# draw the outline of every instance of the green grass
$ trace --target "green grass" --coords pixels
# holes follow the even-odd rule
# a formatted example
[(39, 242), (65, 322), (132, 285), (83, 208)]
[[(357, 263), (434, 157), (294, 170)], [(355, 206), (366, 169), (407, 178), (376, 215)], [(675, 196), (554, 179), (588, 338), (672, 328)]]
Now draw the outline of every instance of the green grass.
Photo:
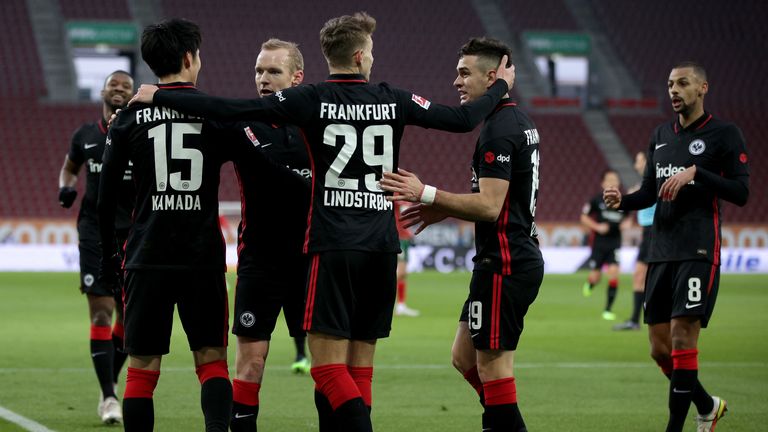
[[(530, 431), (662, 431), (666, 420), (667, 382), (649, 357), (646, 332), (613, 332), (600, 315), (604, 300), (604, 286), (599, 286), (589, 300), (580, 296), (585, 274), (547, 276), (538, 298), (526, 318), (526, 329), (516, 356), (516, 373), (520, 406)], [(86, 300), (77, 291), (77, 275), (65, 273), (0, 273), (0, 405), (59, 432), (102, 429), (95, 414), (98, 389), (88, 353), (88, 325)], [(375, 372), (373, 422), (377, 431), (479, 431), (481, 409), (472, 390), (450, 366), (450, 347), (469, 278), (469, 273), (442, 274), (426, 273), (410, 275), (409, 305), (422, 311), (421, 318), (395, 318), (392, 337), (379, 343)], [(700, 379), (709, 391), (727, 398), (730, 410), (717, 431), (758, 431), (768, 425), (768, 337), (768, 276), (722, 276), (720, 296), (710, 328), (703, 331), (700, 343)], [(259, 426), (262, 431), (316, 431), (312, 378), (290, 374), (293, 347), (281, 320), (275, 333), (262, 390)], [(156, 431), (201, 430), (202, 418), (199, 406), (199, 386), (181, 327), (176, 323), (171, 352), (163, 361), (163, 371), (155, 395)], [(631, 301), (629, 278), (623, 278), (616, 310), (620, 319), (628, 317)], [(0, 419), (0, 432), (22, 430)], [(692, 408), (686, 431), (695, 431)], [(230, 350), (230, 366), (235, 351)]]

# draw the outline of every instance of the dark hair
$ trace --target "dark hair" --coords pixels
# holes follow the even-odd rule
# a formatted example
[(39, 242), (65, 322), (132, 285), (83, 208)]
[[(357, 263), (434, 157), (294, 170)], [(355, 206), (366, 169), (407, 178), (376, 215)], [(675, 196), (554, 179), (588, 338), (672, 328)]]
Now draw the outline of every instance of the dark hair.
[(698, 76), (702, 81), (707, 81), (707, 74), (703, 66), (696, 62), (692, 61), (684, 61), (676, 64), (673, 68), (674, 69), (689, 68), (693, 68), (694, 74)]
[(511, 49), (505, 44), (499, 40), (493, 38), (483, 37), (473, 37), (466, 44), (462, 46), (459, 52), (460, 58), (469, 55), (474, 55), (494, 64), (493, 68), (496, 68), (504, 55), (507, 55), (508, 59), (506, 67), (511, 66)]
[(376, 27), (376, 20), (365, 12), (358, 12), (352, 15), (346, 15), (330, 19), (325, 23), (320, 32), (320, 39), (322, 51), (329, 64), (335, 66), (347, 66), (351, 61), (351, 56), (357, 50), (362, 48), (368, 36), (372, 35)]
[(202, 40), (199, 25), (183, 19), (174, 18), (155, 24), (148, 25), (142, 33), (141, 46), (142, 57), (157, 77), (161, 77), (181, 72), (184, 56), (188, 52), (196, 56)]
[(135, 78), (129, 72), (122, 70), (115, 70), (106, 77), (103, 84), (103, 88), (106, 88), (107, 85), (110, 80), (114, 75), (119, 74), (125, 75), (131, 79), (132, 80)]

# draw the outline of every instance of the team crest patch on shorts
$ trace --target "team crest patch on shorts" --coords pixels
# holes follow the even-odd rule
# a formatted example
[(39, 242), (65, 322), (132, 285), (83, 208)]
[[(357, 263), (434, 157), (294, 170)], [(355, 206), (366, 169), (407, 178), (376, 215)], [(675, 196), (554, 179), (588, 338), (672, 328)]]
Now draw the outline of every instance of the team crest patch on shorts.
[(695, 139), (697, 140), (692, 141), (689, 146), (689, 153), (693, 155), (698, 155), (702, 154), (705, 150), (706, 146), (704, 141), (700, 139)]
[(91, 274), (85, 274), (83, 278), (83, 283), (84, 283), (86, 287), (91, 287), (93, 284), (95, 280), (94, 276)]
[(255, 322), (255, 317), (253, 313), (249, 311), (245, 311), (247, 312), (243, 312), (240, 316), (240, 322), (244, 327), (248, 328), (253, 326)]

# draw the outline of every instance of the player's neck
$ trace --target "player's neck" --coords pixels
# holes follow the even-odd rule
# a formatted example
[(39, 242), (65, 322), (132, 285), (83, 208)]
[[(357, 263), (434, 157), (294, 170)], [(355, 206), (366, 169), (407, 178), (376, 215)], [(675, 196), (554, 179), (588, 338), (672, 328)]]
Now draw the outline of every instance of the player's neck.
[(108, 122), (111, 117), (115, 112), (111, 107), (106, 104), (103, 104), (102, 109), (102, 115), (105, 122)]
[(172, 74), (161, 77), (158, 78), (158, 84), (167, 84), (179, 82), (192, 82), (194, 85), (194, 81), (189, 75), (183, 72), (176, 74)]
[(333, 75), (340, 74), (354, 74), (363, 75), (359, 68), (355, 66), (345, 67), (329, 66), (329, 74)]
[(680, 125), (684, 128), (686, 128), (693, 123), (702, 116), (704, 115), (704, 110), (703, 105), (699, 105), (688, 113), (679, 113), (678, 118)]

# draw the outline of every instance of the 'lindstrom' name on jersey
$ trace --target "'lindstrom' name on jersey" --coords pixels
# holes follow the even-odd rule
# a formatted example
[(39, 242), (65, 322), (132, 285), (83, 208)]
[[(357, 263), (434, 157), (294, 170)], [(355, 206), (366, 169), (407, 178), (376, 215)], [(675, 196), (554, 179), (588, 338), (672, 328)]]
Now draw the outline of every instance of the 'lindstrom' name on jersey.
[(344, 190), (325, 190), (323, 205), (327, 207), (340, 207), (363, 208), (377, 210), (393, 210), (393, 204), (385, 199), (384, 195), (380, 193), (376, 193)]

